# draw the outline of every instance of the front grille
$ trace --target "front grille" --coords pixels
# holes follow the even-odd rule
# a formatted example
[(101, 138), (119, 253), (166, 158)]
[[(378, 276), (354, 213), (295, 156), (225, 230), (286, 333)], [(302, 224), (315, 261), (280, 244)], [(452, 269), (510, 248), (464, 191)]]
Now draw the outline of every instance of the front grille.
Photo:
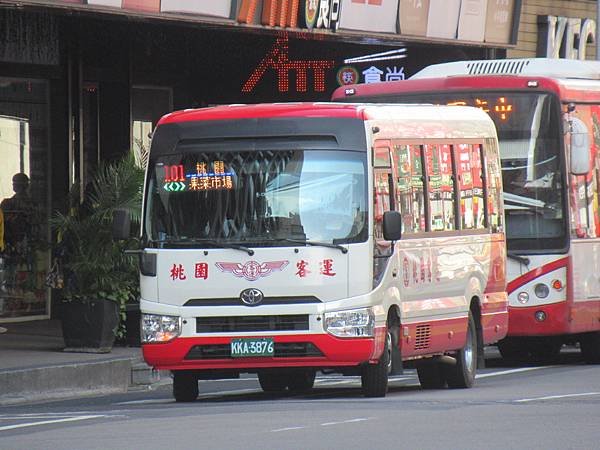
[[(290, 305), (322, 303), (321, 300), (313, 296), (308, 296), (304, 297), (265, 297), (259, 305)], [(190, 299), (182, 306), (235, 306), (244, 305), (239, 297), (234, 297), (230, 298), (212, 298)]]
[(430, 325), (419, 325), (416, 329), (415, 347), (414, 345), (415, 350), (425, 349), (429, 348), (430, 344)]
[[(274, 357), (279, 358), (318, 357), (323, 356), (322, 352), (312, 343), (304, 342), (298, 342), (294, 343), (274, 343)], [(197, 345), (192, 347), (184, 359), (189, 360), (214, 359), (227, 359), (231, 358), (231, 348), (230, 344), (213, 344), (209, 345)]]
[(293, 331), (309, 330), (309, 322), (308, 315), (268, 315), (266, 316), (236, 316), (214, 317), (200, 317), (196, 318), (196, 333), (202, 333), (246, 332)]

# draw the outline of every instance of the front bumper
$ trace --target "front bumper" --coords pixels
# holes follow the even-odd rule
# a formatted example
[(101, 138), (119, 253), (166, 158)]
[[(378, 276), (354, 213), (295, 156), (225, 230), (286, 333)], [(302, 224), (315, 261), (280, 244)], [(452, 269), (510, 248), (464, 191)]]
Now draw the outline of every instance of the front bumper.
[[(160, 370), (247, 370), (269, 368), (300, 367), (324, 368), (343, 367), (353, 367), (364, 363), (377, 361), (383, 351), (386, 333), (385, 327), (376, 327), (374, 337), (366, 338), (339, 338), (326, 334), (290, 334), (273, 336), (275, 344), (275, 357), (232, 358), (221, 352), (201, 352), (201, 348), (222, 350), (226, 353), (233, 337), (179, 337), (167, 343), (146, 344), (142, 345), (143, 356), (148, 365)], [(278, 348), (290, 348), (290, 346), (309, 349), (304, 356), (295, 351), (288, 354), (278, 354)], [(267, 335), (257, 335), (251, 337), (272, 337)]]
[[(508, 307), (509, 317), (508, 336), (549, 336), (566, 334), (570, 332), (570, 327), (568, 319), (569, 315), (569, 309), (566, 302), (528, 307)], [(541, 322), (536, 319), (534, 314), (539, 311), (543, 311), (546, 315), (546, 319)]]

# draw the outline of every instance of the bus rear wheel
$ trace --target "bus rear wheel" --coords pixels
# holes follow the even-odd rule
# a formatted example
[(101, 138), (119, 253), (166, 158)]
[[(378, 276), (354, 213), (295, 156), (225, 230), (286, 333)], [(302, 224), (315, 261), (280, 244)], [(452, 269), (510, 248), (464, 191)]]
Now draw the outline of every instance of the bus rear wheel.
[(456, 364), (443, 365), (444, 374), (449, 388), (471, 388), (474, 382), (477, 368), (477, 360), (478, 342), (476, 325), (472, 313), (469, 312), (467, 334), (467, 338), (465, 346), (455, 354)]
[(173, 395), (176, 402), (191, 402), (196, 400), (199, 394), (198, 381), (197, 377), (193, 374), (185, 372), (173, 372)]
[(580, 341), (580, 346), (582, 355), (585, 362), (589, 364), (600, 364), (600, 332), (592, 332), (584, 335)]

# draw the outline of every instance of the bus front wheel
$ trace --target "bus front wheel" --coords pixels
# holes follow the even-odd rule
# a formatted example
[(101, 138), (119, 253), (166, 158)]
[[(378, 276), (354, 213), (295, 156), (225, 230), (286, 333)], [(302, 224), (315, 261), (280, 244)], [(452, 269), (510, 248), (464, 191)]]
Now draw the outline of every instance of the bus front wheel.
[(363, 395), (366, 397), (385, 397), (388, 389), (388, 378), (392, 368), (392, 356), (391, 352), (392, 346), (392, 334), (388, 327), (383, 352), (379, 360), (376, 364), (369, 364), (363, 367), (361, 377), (361, 384)]

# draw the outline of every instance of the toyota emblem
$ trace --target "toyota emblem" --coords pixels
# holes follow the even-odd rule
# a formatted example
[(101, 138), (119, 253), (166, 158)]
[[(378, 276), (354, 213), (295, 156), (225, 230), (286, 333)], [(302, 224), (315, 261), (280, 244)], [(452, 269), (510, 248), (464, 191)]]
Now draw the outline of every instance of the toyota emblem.
[(263, 300), (264, 296), (262, 292), (258, 289), (254, 288), (250, 288), (243, 290), (240, 294), (240, 299), (242, 303), (248, 306), (256, 306), (260, 304)]

